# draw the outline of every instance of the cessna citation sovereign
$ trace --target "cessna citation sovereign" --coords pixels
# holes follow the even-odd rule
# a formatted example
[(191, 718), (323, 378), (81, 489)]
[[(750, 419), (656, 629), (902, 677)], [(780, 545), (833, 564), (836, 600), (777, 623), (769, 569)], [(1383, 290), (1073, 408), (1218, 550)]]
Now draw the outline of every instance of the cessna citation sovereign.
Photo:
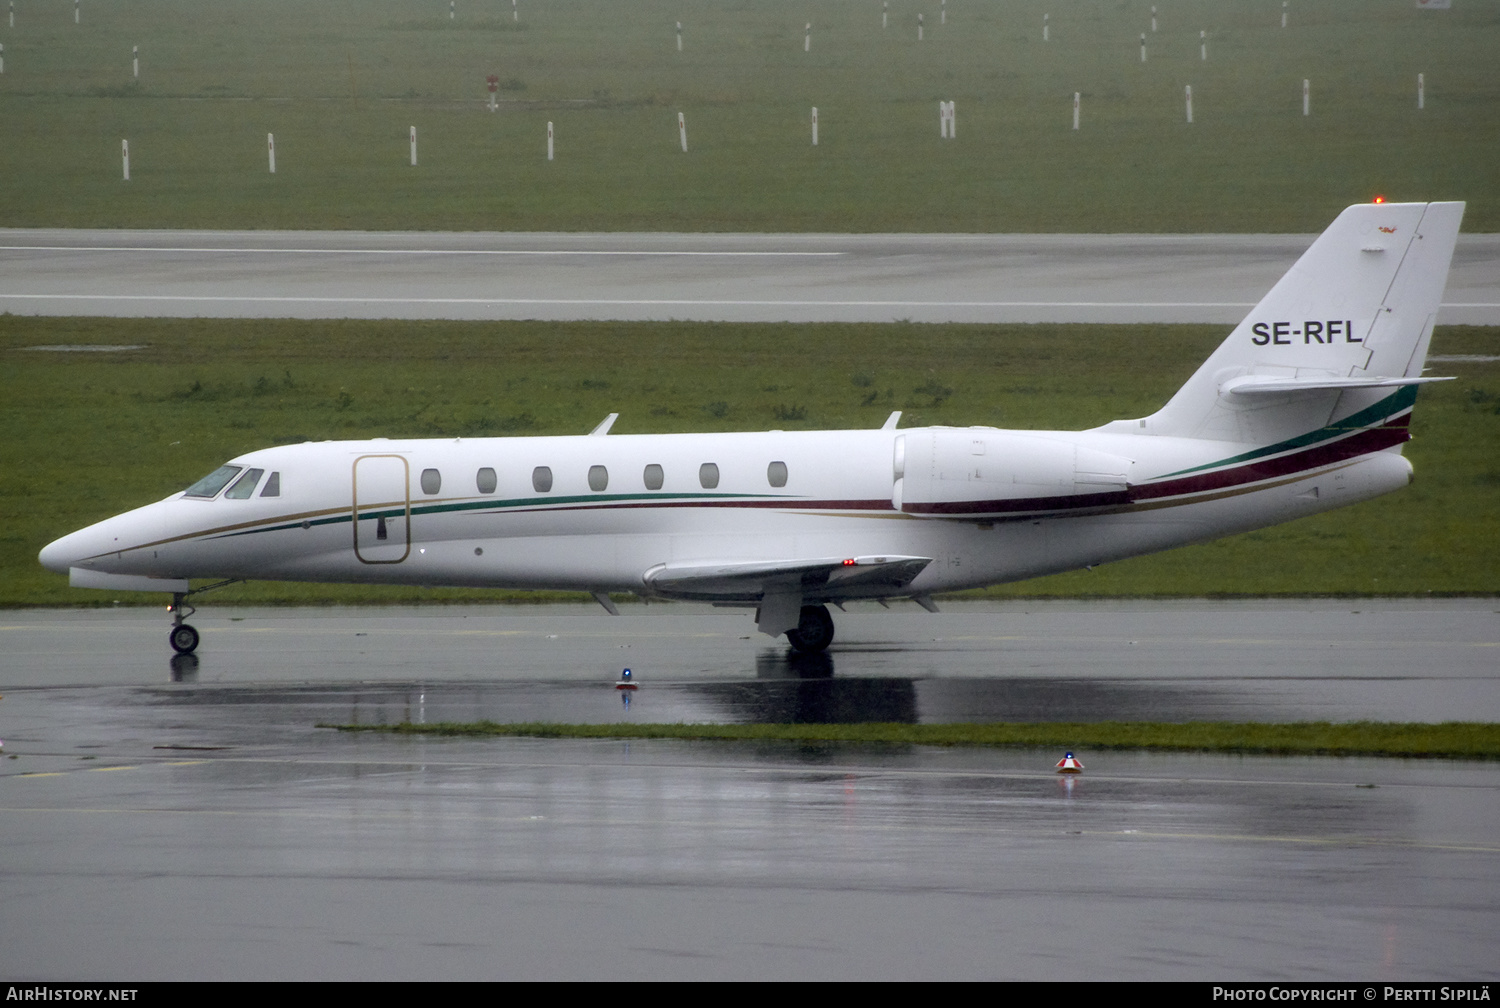
[(587, 436), (314, 442), (258, 450), (233, 459), (184, 491), (65, 536), (42, 549), (40, 563), (81, 587), (172, 592), (170, 644), (179, 652), (193, 652), (200, 636), (185, 620), (191, 579), (261, 579), (571, 590), (590, 593), (613, 614), (610, 592), (754, 609), (757, 629), (806, 652), (827, 648), (834, 634), (827, 604), (907, 597), (932, 610), (931, 595), (1059, 572), (1255, 529), (1373, 498), (1408, 484), (1412, 469), (1401, 453), (1417, 391), (1423, 368), (1463, 210), (1463, 203), (1375, 204), (1347, 208), (1159, 412), (1078, 432), (941, 427), (899, 429), (897, 413), (877, 430), (609, 436), (613, 414)]

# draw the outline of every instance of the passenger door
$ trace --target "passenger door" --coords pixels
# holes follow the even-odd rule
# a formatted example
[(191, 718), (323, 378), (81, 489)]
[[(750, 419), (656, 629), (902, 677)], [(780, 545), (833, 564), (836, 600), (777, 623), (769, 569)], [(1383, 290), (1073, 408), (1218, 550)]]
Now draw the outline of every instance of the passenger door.
[(362, 455), (354, 461), (352, 483), (354, 551), (359, 562), (369, 564), (394, 564), (404, 561), (410, 552), (410, 522), (409, 463), (402, 455)]

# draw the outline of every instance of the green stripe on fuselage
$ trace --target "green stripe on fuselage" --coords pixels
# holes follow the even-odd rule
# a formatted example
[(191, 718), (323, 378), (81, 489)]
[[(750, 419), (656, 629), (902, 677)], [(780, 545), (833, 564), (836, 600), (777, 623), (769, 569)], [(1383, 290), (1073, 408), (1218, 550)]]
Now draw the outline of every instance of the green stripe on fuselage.
[(1374, 426), (1413, 406), (1417, 392), (1417, 385), (1398, 386), (1397, 391), (1369, 407), (1318, 430), (1239, 455), (1163, 475), (1155, 479), (1165, 479), (1241, 463), (1298, 449)]
[[(790, 499), (787, 495), (707, 493), (641, 493), (635, 494), (595, 494), (560, 497), (485, 500), (435, 503), (426, 505), (410, 504), (410, 515), (428, 515), (469, 511), (541, 510), (547, 510), (560, 505), (670, 501), (739, 500)], [(294, 520), (226, 533), (212, 538), (228, 538), (260, 533), (352, 522), (352, 511), (312, 520)], [(402, 517), (408, 513), (407, 507), (384, 507), (359, 511), (359, 519)]]

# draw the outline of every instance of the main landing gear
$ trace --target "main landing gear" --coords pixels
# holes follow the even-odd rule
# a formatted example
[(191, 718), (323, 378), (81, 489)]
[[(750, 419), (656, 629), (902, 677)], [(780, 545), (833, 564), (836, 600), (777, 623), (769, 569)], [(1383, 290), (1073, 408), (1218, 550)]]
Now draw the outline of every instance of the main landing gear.
[(810, 653), (821, 652), (831, 644), (834, 636), (834, 627), (832, 619), (825, 605), (810, 605), (801, 607), (799, 625), (795, 628), (786, 632), (786, 636), (793, 649), (799, 652)]

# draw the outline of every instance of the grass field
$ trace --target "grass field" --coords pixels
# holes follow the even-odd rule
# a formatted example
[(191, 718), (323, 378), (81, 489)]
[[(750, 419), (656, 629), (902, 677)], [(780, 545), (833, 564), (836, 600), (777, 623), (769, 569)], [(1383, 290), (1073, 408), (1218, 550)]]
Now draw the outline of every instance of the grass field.
[(716, 741), (783, 741), (807, 744), (1051, 747), (1079, 750), (1086, 760), (1088, 750), (1196, 751), (1278, 755), (1373, 756), (1500, 760), (1500, 724), (1448, 722), (1439, 724), (1363, 722), (1228, 723), (1224, 722), (962, 723), (926, 724), (888, 723), (817, 724), (612, 724), (498, 723), (483, 721), (468, 723), (402, 723), (387, 725), (320, 725), (345, 731), (450, 736), (521, 736), (551, 738), (635, 738)]
[[(903, 423), (1074, 429), (1153, 412), (1225, 335), (1222, 326), (751, 325), (705, 324), (121, 319), (0, 319), (0, 515), (0, 606), (160, 602), (159, 597), (74, 590), (35, 563), (36, 550), (62, 533), (175, 492), (239, 452), (280, 443), (331, 438), (585, 433), (609, 412), (620, 411), (617, 433), (878, 426), (893, 408), (906, 411)], [(1500, 376), (1494, 361), (1436, 365), (1459, 380), (1423, 388), (1413, 420), (1415, 484), (1378, 501), (1210, 544), (994, 589), (996, 595), (1495, 594), (1500, 588)], [(226, 588), (223, 601), (316, 603), (408, 599), (482, 600), (501, 596), (484, 592), (265, 584)], [(1500, 354), (1500, 330), (1445, 327), (1435, 337), (1434, 354)], [(142, 345), (144, 349), (106, 353), (60, 353), (28, 347), (75, 344)]]
[[(1500, 4), (1459, 2), (1451, 11), (1417, 11), (1411, 0), (1296, 0), (1284, 31), (1277, 0), (1158, 0), (1161, 21), (1143, 65), (1137, 38), (1150, 27), (1147, 0), (1072, 0), (1052, 6), (1047, 43), (1033, 0), (950, 0), (944, 25), (937, 0), (892, 0), (887, 30), (877, 0), (521, 0), (515, 22), (507, 0), (459, 0), (453, 21), (443, 0), (234, 0), (84, 0), (80, 25), (60, 0), (17, 0), (14, 29), (0, 16), (5, 65), (0, 84), (0, 225), (31, 226), (766, 231), (1318, 231), (1345, 205), (1372, 197), (1468, 200), (1467, 230), (1500, 231), (1500, 74)], [(956, 101), (958, 138), (939, 139), (937, 103)], [(501, 78), (502, 111), (484, 112), (485, 75)], [(543, 160), (546, 122), (556, 122), (558, 160)], [(121, 181), (120, 140), (130, 140), (132, 180)], [(419, 166), (408, 165), (408, 127), (419, 129)], [(277, 173), (267, 173), (266, 133), (276, 134)], [(688, 119), (689, 153), (678, 149), (677, 112)], [(809, 144), (811, 106), (820, 108), (820, 146)], [(1185, 123), (1183, 88), (1193, 86), (1195, 123)], [(1073, 93), (1082, 94), (1081, 130), (1070, 129)], [(1301, 115), (1302, 79), (1312, 81), (1311, 116)], [(1416, 74), (1426, 75), (1426, 109), (1416, 109)], [(140, 46), (141, 76), (131, 77), (131, 47)], [(803, 52), (803, 24), (814, 22), (811, 52)], [(675, 21), (684, 22), (684, 52), (675, 51)], [(1208, 31), (1209, 59), (1200, 60), (1199, 30)], [(916, 41), (917, 13), (925, 13), (925, 40)]]

